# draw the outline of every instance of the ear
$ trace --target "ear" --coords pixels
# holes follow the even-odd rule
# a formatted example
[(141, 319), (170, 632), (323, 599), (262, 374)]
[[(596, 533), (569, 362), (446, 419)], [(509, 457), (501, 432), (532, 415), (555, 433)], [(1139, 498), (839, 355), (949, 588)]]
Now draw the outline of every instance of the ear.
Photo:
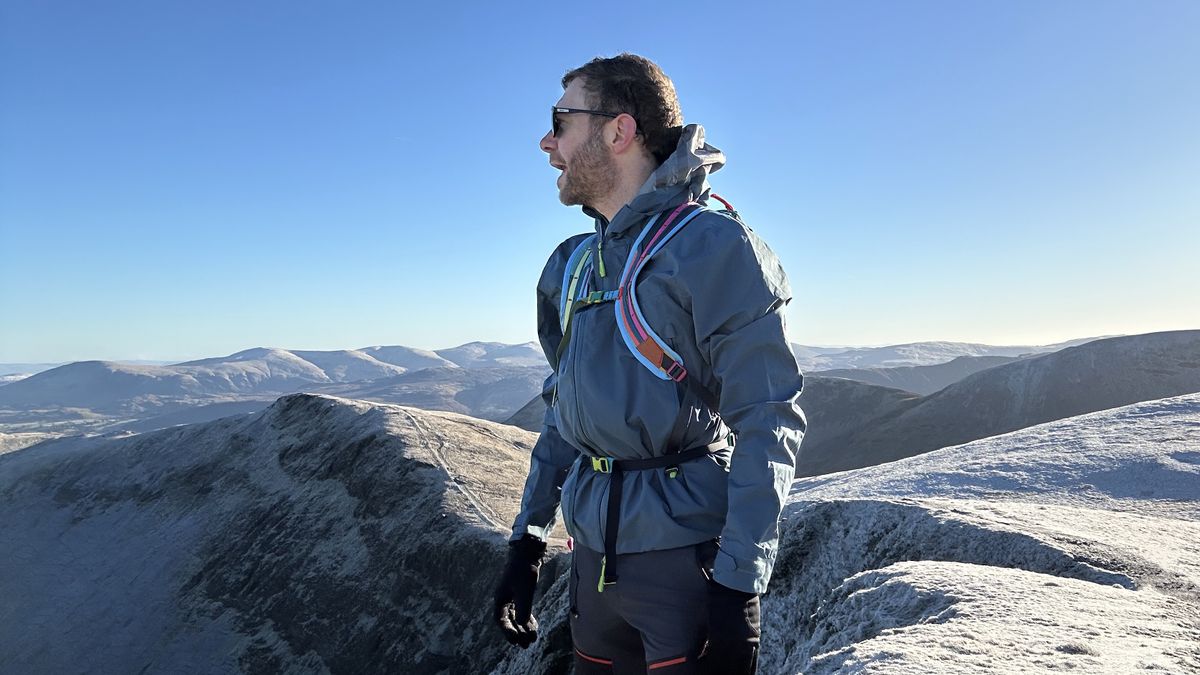
[(621, 154), (637, 147), (637, 123), (632, 116), (626, 113), (622, 113), (613, 120), (613, 124), (608, 125), (612, 128), (609, 144), (614, 153)]

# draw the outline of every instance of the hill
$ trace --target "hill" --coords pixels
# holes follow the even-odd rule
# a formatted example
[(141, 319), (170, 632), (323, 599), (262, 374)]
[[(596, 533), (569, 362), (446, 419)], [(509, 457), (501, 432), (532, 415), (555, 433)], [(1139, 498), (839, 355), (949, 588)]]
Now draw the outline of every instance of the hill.
[[(298, 392), (325, 393), (453, 411), (490, 419), (502, 419), (509, 416), (539, 389), (547, 367), (539, 352), (536, 361), (530, 357), (530, 345), (506, 345), (498, 343), (472, 343), (444, 351), (462, 361), (461, 365), (432, 352), (400, 346), (382, 346), (356, 350), (319, 351), (254, 348), (228, 355), (161, 366), (98, 361), (74, 362), (9, 382), (0, 387), (0, 432), (109, 433), (125, 430), (145, 431), (170, 425), (215, 419), (220, 410), (243, 412), (261, 409), (281, 395)], [(437, 386), (426, 376), (404, 379), (406, 374), (432, 368), (445, 375), (444, 385)]]
[(1072, 416), (1133, 403), (1200, 391), (1200, 331), (1176, 331), (1105, 339), (981, 371), (932, 394), (884, 411), (854, 428), (837, 435), (805, 439), (798, 468), (799, 475), (811, 475), (868, 466)]
[(195, 672), (476, 673), (501, 657), (503, 641), (484, 626), (493, 571), (504, 561), (504, 532), (515, 515), (533, 436), (520, 430), (456, 415), (307, 395), (291, 395), (261, 413), (108, 441), (76, 438), (52, 441), (0, 455), (0, 534), (9, 553), (0, 559), (0, 653), (9, 672), (77, 672), (83, 663), (90, 672)]
[(945, 363), (962, 356), (1002, 356), (1015, 357), (1053, 352), (1064, 348), (1087, 343), (1099, 338), (1084, 338), (1048, 345), (997, 346), (984, 344), (938, 341), (921, 342), (879, 347), (817, 348), (793, 344), (793, 350), (802, 369), (806, 372), (839, 369), (876, 368), (887, 368), (907, 366), (925, 366)]
[(961, 356), (945, 363), (923, 366), (903, 366), (888, 368), (870, 368), (838, 369), (805, 373), (819, 376), (844, 378), (875, 385), (899, 389), (923, 395), (932, 394), (974, 373), (1017, 360), (1020, 357), (1004, 356)]

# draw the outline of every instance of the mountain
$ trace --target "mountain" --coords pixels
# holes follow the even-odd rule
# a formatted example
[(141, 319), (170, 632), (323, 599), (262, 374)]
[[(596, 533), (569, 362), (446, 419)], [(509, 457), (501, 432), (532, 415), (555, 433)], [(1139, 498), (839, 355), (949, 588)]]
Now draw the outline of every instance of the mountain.
[(349, 350), (326, 351), (292, 350), (292, 354), (318, 367), (331, 380), (338, 382), (365, 380), (403, 374), (407, 369), (393, 364), (380, 361), (368, 354), (359, 351)]
[(372, 346), (357, 350), (379, 361), (397, 366), (408, 371), (427, 368), (446, 367), (454, 367), (456, 364), (429, 350), (400, 346)]
[[(158, 366), (99, 361), (75, 362), (35, 374), (0, 386), (0, 430), (23, 431), (34, 425), (36, 430), (63, 433), (109, 433), (119, 430), (146, 430), (173, 420), (186, 423), (208, 420), (224, 408), (244, 412), (263, 408), (280, 395), (302, 391), (339, 393), (356, 398), (420, 405), (493, 419), (507, 418), (538, 390), (548, 370), (543, 357), (531, 358), (529, 345), (505, 345), (498, 343), (472, 343), (445, 351), (462, 361), (462, 366), (433, 352), (399, 346), (380, 346), (357, 350), (318, 351), (254, 348), (223, 356)], [(435, 367), (440, 374), (465, 367), (475, 374), (445, 375), (445, 387), (435, 387), (427, 376), (394, 380), (408, 373)]]
[(231, 382), (240, 389), (273, 389), (288, 388), (298, 381), (307, 383), (341, 381), (335, 377), (337, 371), (359, 371), (366, 369), (376, 377), (392, 375), (403, 371), (365, 355), (348, 352), (327, 352), (313, 351), (305, 352), (330, 367), (335, 372), (328, 372), (315, 361), (306, 358), (299, 352), (273, 348), (253, 348), (227, 356), (210, 358), (174, 364), (173, 368), (184, 370), (203, 368), (209, 371), (226, 374)]
[(805, 376), (804, 387), (799, 401), (806, 418), (808, 425), (801, 447), (801, 461), (808, 457), (810, 448), (819, 447), (828, 441), (832, 441), (906, 408), (919, 399), (919, 395), (897, 389), (872, 385), (847, 379)]
[(492, 342), (472, 342), (454, 348), (437, 350), (438, 355), (464, 368), (520, 366), (531, 367), (547, 366), (545, 357), (539, 345), (533, 342), (514, 345)]
[(1013, 357), (1052, 352), (1068, 347), (1084, 344), (1100, 338), (1084, 338), (1051, 345), (1031, 346), (997, 346), (975, 343), (943, 342), (923, 342), (877, 347), (844, 348), (834, 351), (829, 348), (816, 348), (793, 344), (792, 348), (803, 371), (812, 371), (857, 368), (885, 368), (907, 366), (924, 366), (945, 363), (961, 356), (1006, 356)]
[(805, 438), (801, 451), (798, 475), (811, 475), (877, 464), (1058, 419), (1142, 401), (1200, 391), (1200, 331), (1176, 331), (1099, 340), (981, 371), (926, 397), (911, 400), (835, 437)]
[[(1200, 394), (1141, 403), (1051, 423), (875, 467), (796, 481), (781, 523), (782, 538), (772, 582), (762, 601), (763, 635), (759, 672), (816, 675), (843, 673), (969, 673), (1080, 672), (1120, 675), (1144, 671), (1182, 673), (1200, 670), (1200, 568), (1195, 555), (1200, 538)], [(570, 647), (555, 640), (567, 627), (567, 583), (561, 578), (535, 608), (545, 635), (527, 651), (512, 650), (492, 673), (513, 675), (551, 671)]]
[[(114, 440), (64, 438), (0, 455), (0, 536), (7, 552), (0, 560), (0, 652), (5, 672), (187, 672), (479, 673), (502, 657), (505, 642), (483, 620), (490, 610), (491, 573), (501, 567), (507, 547), (504, 535), (516, 513), (534, 436), (515, 428), (456, 415), (301, 394), (284, 397), (263, 412)], [(561, 569), (551, 560), (547, 582)]]
[[(30, 412), (43, 408), (81, 408), (105, 412), (120, 412), (137, 406), (139, 399), (151, 401), (156, 397), (171, 396), (184, 396), (217, 393), (210, 386), (219, 379), (214, 376), (204, 383), (196, 378), (195, 369), (176, 369), (160, 366), (142, 366), (99, 361), (84, 361), (69, 364), (38, 373), (0, 388), (0, 408)], [(221, 386), (222, 394), (233, 387)]]
[(439, 410), (467, 414), (484, 419), (499, 421), (512, 416), (526, 401), (539, 393), (550, 368), (543, 363), (540, 367), (528, 366), (486, 367), (479, 366), (465, 367), (427, 368), (402, 375), (368, 382), (323, 387), (315, 391), (341, 397), (413, 406), (429, 410)]
[[(0, 654), (12, 672), (107, 672), (568, 673), (567, 560), (559, 538), (543, 570), (536, 607), (543, 636), (527, 651), (509, 648), (486, 618), (536, 436), (515, 428), (446, 413), (302, 394), (286, 396), (262, 412), (118, 439), (60, 438), (0, 455), (0, 536), (10, 554), (0, 557)], [(1188, 395), (1072, 418), (872, 468), (796, 481), (785, 510), (774, 580), (763, 600), (764, 638), (760, 673), (1064, 671), (1098, 673), (1191, 672), (1200, 661), (1200, 569), (1192, 550), (1200, 540), (1200, 395)]]
[(1020, 357), (1002, 356), (961, 356), (944, 363), (925, 366), (902, 366), (890, 368), (871, 368), (839, 369), (806, 373), (820, 376), (845, 378), (875, 385), (900, 389), (923, 395), (931, 394), (976, 372), (1017, 360)]

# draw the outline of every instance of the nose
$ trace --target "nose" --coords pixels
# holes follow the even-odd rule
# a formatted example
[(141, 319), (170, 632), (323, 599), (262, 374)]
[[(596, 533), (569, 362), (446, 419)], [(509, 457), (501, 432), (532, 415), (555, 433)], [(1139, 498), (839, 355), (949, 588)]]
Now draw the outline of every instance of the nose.
[(546, 133), (541, 139), (539, 143), (539, 146), (542, 151), (548, 154), (552, 153), (557, 148), (557, 140), (553, 134), (552, 130)]

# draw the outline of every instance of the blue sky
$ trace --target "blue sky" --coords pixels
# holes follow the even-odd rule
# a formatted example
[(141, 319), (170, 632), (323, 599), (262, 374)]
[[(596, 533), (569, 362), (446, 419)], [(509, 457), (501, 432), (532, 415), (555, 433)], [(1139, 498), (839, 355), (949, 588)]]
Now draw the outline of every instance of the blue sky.
[(657, 60), (676, 83), (687, 122), (700, 122), (730, 162), (712, 181), (782, 258), (796, 294), (789, 311), (791, 337), (804, 344), (883, 344), (935, 339), (1029, 344), (1086, 336), (1200, 327), (1200, 40), (1200, 2), (810, 2), (751, 7), (751, 3), (636, 4), (428, 3), (419, 9), (393, 2), (10, 2), (0, 5), (0, 362), (197, 358), (258, 346), (331, 350), (392, 343), (439, 349), (472, 340), (523, 341), (534, 338), (533, 285), (550, 249), (591, 222), (556, 201), (555, 173), (537, 147), (565, 71), (595, 56), (634, 50)]

